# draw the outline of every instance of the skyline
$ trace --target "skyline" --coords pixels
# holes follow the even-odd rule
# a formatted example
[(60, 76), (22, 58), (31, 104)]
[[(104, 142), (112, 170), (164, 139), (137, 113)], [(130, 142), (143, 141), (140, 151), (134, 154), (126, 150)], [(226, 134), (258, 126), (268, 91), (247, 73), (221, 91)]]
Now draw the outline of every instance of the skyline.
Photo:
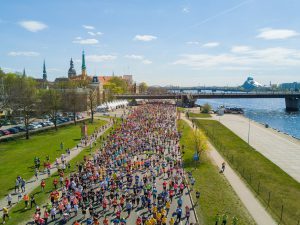
[(70, 58), (73, 58), (76, 71), (80, 71), (82, 49), (86, 54), (87, 73), (91, 75), (132, 74), (138, 82), (144, 81), (151, 85), (180, 85), (184, 86), (207, 85), (241, 85), (248, 76), (253, 76), (255, 80), (263, 84), (299, 81), (300, 58), (299, 31), (300, 33), (299, 16), (297, 10), (300, 5), (296, 0), (289, 0), (284, 2), (267, 0), (260, 2), (256, 0), (240, 1), (236, 0), (222, 1), (178, 1), (152, 2), (132, 0), (124, 2), (118, 1), (100, 1), (92, 0), (88, 1), (76, 0), (71, 2), (54, 0), (55, 1), (39, 3), (35, 0), (30, 0), (25, 2), (13, 1), (2, 3), (3, 12), (0, 18), (0, 27), (2, 31), (0, 37), (1, 43), (7, 43), (0, 46), (0, 67), (6, 71), (17, 71), (22, 72), (24, 67), (27, 74), (38, 78), (42, 78), (43, 60), (46, 60), (47, 71), (49, 80), (53, 80), (57, 77), (67, 76)]

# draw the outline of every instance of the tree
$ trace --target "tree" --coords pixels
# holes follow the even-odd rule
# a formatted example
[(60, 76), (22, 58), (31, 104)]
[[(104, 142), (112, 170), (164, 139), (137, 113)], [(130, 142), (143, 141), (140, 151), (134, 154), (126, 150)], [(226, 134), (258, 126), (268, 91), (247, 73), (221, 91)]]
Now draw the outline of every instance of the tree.
[(194, 141), (195, 149), (197, 152), (199, 156), (200, 158), (200, 156), (202, 153), (202, 152), (207, 150), (208, 146), (207, 142), (207, 138), (203, 132), (201, 130), (197, 129), (193, 131)]
[(207, 103), (205, 104), (201, 107), (201, 112), (204, 113), (209, 113), (210, 112), (212, 108), (211, 105), (210, 105)]
[(86, 111), (87, 109), (87, 95), (85, 92), (81, 92), (75, 87), (73, 87), (70, 89), (65, 90), (62, 94), (62, 100), (63, 110), (66, 112), (72, 112), (74, 124), (76, 125), (77, 123), (76, 118), (76, 114), (77, 112)]
[(91, 115), (91, 123), (93, 123), (94, 119), (94, 112), (96, 108), (97, 104), (97, 93), (95, 89), (90, 88), (88, 91), (88, 97), (87, 95), (88, 101), (88, 107), (90, 111)]
[(105, 96), (108, 101), (110, 101), (114, 99), (114, 95), (119, 94), (123, 94), (127, 92), (128, 90), (128, 85), (126, 81), (119, 77), (112, 77), (104, 86), (104, 88), (106, 96)]
[(19, 113), (24, 119), (24, 123), (26, 131), (26, 139), (29, 139), (29, 125), (32, 119), (36, 113), (36, 107), (38, 99), (36, 85), (35, 81), (33, 79), (25, 77), (13, 75), (12, 74), (10, 78), (13, 80), (13, 81), (8, 88), (8, 93), (9, 104), (10, 108), (15, 112), (13, 113)]
[(57, 130), (57, 125), (58, 113), (62, 108), (62, 103), (61, 92), (55, 89), (51, 89), (44, 91), (41, 96), (40, 107), (43, 113), (49, 115), (53, 122), (55, 127), (55, 130)]
[(139, 84), (139, 91), (140, 93), (144, 93), (147, 92), (148, 87), (146, 83), (144, 82), (143, 82)]

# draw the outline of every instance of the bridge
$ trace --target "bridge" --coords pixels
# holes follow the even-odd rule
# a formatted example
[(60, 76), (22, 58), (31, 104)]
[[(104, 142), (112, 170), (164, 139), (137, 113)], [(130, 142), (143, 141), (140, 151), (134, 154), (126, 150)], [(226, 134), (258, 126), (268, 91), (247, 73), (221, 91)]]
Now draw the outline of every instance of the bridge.
[(202, 91), (210, 91), (214, 92), (218, 91), (223, 92), (245, 92), (245, 90), (243, 88), (239, 87), (227, 87), (209, 86), (200, 86), (188, 87), (170, 86), (171, 87), (166, 87), (166, 90), (170, 92), (176, 93), (177, 92), (182, 92), (180, 93), (192, 91), (197, 91), (198, 93)]
[(170, 99), (182, 101), (181, 102), (183, 106), (193, 106), (197, 99), (225, 99), (232, 98), (236, 99), (255, 98), (285, 98), (286, 110), (289, 111), (299, 111), (300, 107), (300, 92), (249, 92), (247, 93), (201, 93), (193, 94), (173, 93), (161, 94), (157, 95), (153, 94), (134, 94), (114, 95), (118, 99), (128, 99), (126, 100), (135, 99)]

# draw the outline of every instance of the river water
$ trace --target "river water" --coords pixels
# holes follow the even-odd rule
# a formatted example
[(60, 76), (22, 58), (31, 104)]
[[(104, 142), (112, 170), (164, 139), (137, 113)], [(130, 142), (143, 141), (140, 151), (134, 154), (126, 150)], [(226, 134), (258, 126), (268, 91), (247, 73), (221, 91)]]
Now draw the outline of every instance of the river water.
[(285, 133), (300, 139), (300, 112), (296, 112), (290, 113), (285, 111), (285, 99), (206, 99), (198, 99), (196, 103), (201, 105), (207, 103), (209, 103), (215, 110), (218, 106), (223, 105), (226, 107), (239, 107), (244, 109), (245, 116), (251, 119), (260, 123), (267, 124), (271, 127)]

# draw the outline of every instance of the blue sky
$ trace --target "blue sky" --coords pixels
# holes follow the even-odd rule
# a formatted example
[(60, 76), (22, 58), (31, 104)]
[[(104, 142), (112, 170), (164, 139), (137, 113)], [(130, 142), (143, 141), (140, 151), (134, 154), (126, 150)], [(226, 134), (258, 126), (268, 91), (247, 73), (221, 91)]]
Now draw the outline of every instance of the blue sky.
[(1, 2), (0, 27), (0, 67), (7, 71), (22, 71), (25, 66), (27, 74), (37, 77), (42, 77), (42, 63), (45, 58), (49, 80), (53, 80), (57, 77), (67, 76), (70, 58), (74, 57), (75, 69), (80, 73), (81, 59), (81, 51), (85, 49), (87, 61), (87, 71), (89, 75), (133, 74), (138, 82), (145, 81), (150, 84), (163, 85), (240, 85), (250, 75), (262, 84), (296, 81), (300, 81), (300, 1), (295, 0), (181, 0), (76, 0), (12, 0)]

